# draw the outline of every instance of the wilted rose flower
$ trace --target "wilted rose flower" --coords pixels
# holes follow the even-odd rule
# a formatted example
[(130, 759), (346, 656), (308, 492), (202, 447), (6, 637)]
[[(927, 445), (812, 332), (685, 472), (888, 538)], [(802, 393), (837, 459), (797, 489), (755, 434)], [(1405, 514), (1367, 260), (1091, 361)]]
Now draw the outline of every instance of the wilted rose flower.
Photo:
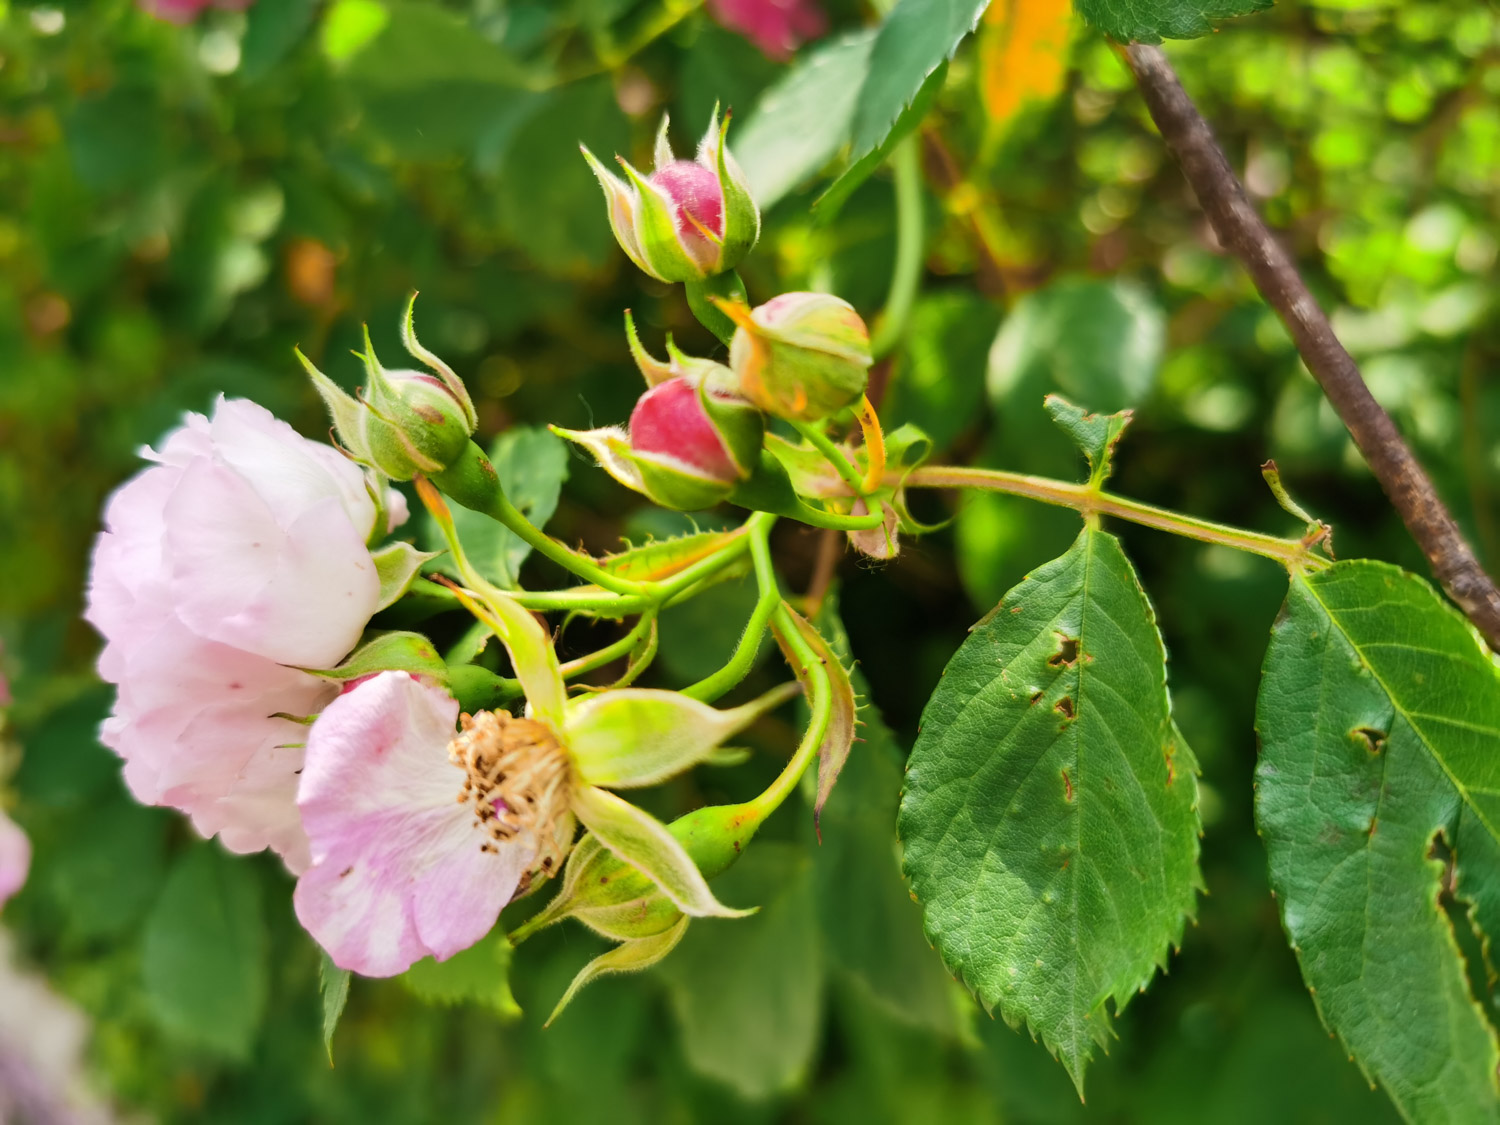
[[(199, 831), (242, 853), (274, 847), (295, 872), (307, 864), (307, 848), (294, 800), (306, 728), (284, 717), (315, 714), (338, 689), (298, 668), (331, 668), (353, 648), (382, 599), (382, 580), (367, 545), (381, 517), (363, 471), (330, 447), (307, 440), (255, 403), (220, 399), (211, 418), (193, 413), (146, 458), (156, 463), (115, 491), (94, 550), (86, 616), (107, 640), (99, 661), (100, 675), (119, 687), (116, 705), (100, 737), (124, 759), (124, 779), (139, 800), (188, 812)], [(392, 491), (384, 497), (390, 526), (406, 519), (404, 500)]]
[(27, 876), (31, 854), (30, 844), (26, 836), (16, 824), (0, 812), (0, 907), (24, 885)]
[(609, 173), (585, 146), (579, 146), (605, 193), (611, 226), (622, 248), (637, 266), (660, 281), (681, 282), (701, 280), (734, 268), (757, 241), (761, 221), (742, 172), (725, 146), (728, 117), (720, 124), (717, 108), (693, 161), (677, 160), (667, 138), (668, 119), (663, 117), (655, 148), (653, 173), (646, 178), (621, 157), (628, 183)]
[(708, 7), (711, 16), (721, 25), (746, 37), (771, 59), (785, 60), (803, 43), (823, 34), (827, 26), (826, 16), (815, 0), (709, 0)]
[(474, 610), (500, 635), (528, 697), (526, 715), (482, 711), (456, 726), (460, 706), (445, 690), (403, 672), (384, 671), (331, 702), (311, 728), (298, 800), (311, 845), (311, 866), (299, 879), (294, 898), (298, 919), (339, 966), (369, 976), (393, 976), (428, 955), (442, 960), (472, 945), (491, 930), (505, 904), (529, 885), (559, 872), (580, 820), (604, 846), (644, 873), (687, 915), (736, 915), (715, 900), (698, 869), (666, 827), (606, 789), (653, 785), (704, 760), (720, 743), (797, 690), (779, 688), (744, 706), (722, 711), (673, 692), (626, 688), (569, 701), (555, 654), (537, 619), (493, 588)]

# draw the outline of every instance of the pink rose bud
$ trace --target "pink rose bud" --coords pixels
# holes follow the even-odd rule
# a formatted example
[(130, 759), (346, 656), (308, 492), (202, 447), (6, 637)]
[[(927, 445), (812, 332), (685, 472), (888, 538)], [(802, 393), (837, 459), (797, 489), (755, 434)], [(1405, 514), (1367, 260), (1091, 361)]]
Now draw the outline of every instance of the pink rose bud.
[(615, 236), (632, 261), (651, 276), (666, 282), (697, 281), (733, 269), (757, 241), (760, 223), (759, 212), (747, 188), (744, 175), (725, 147), (728, 114), (720, 125), (717, 107), (694, 161), (677, 160), (667, 139), (668, 119), (664, 115), (656, 143), (654, 172), (646, 178), (621, 157), (628, 182), (609, 173), (585, 146), (579, 146), (604, 191)]
[(660, 504), (683, 511), (706, 508), (728, 497), (738, 483), (749, 475), (759, 454), (763, 434), (761, 416), (748, 401), (713, 390), (708, 383), (695, 384), (678, 376), (655, 385), (639, 399), (629, 422), (629, 449), (645, 492)]
[(393, 480), (409, 480), (419, 474), (438, 474), (453, 465), (469, 447), (469, 439), (477, 426), (477, 416), (466, 388), (450, 367), (418, 342), (412, 326), (413, 294), (402, 323), (403, 342), (410, 353), (431, 368), (433, 373), (404, 369), (387, 371), (376, 358), (366, 329), (364, 358), (369, 381), (358, 398), (351, 397), (317, 369), (299, 351), (297, 355), (329, 409), (341, 444), (357, 461), (372, 466)]
[(859, 402), (865, 391), (871, 362), (868, 328), (852, 307), (840, 298), (823, 293), (798, 292), (783, 294), (752, 310), (736, 301), (717, 302), (738, 327), (731, 343), (730, 365), (738, 379), (740, 392), (757, 406), (774, 415), (794, 421), (816, 422)]

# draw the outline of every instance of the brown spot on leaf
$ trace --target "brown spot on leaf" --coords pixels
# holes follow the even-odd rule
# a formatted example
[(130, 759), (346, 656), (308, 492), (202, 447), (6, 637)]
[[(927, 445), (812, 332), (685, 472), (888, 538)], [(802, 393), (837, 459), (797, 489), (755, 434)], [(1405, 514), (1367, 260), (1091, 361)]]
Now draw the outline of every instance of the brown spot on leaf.
[(1079, 639), (1058, 633), (1059, 643), (1056, 653), (1049, 657), (1047, 663), (1053, 667), (1071, 667), (1078, 659)]
[(1074, 789), (1067, 770), (1063, 769), (1061, 773), (1065, 789), (1065, 801), (1071, 803), (1074, 799)]
[(1387, 737), (1386, 732), (1374, 728), (1360, 727), (1351, 731), (1351, 737), (1361, 740), (1369, 753), (1375, 756), (1384, 750)]
[(1034, 706), (1036, 704), (1043, 698), (1043, 691), (1038, 690), (1031, 695), (1030, 700), (1030, 704)]
[(1073, 702), (1069, 696), (1063, 696), (1054, 706), (1054, 710), (1063, 715), (1068, 720), (1074, 719), (1075, 713)]

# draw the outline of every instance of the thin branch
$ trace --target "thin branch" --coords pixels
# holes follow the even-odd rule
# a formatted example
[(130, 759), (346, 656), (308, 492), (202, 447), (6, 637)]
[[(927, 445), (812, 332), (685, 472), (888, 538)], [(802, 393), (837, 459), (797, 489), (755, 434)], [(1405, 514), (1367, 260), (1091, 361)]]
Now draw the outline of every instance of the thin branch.
[(1427, 557), (1439, 582), (1495, 649), (1500, 650), (1500, 591), (1487, 575), (1426, 474), (1386, 412), (1373, 398), (1354, 360), (1342, 346), (1288, 254), (1254, 209), (1203, 117), (1183, 89), (1163, 51), (1154, 45), (1130, 44), (1124, 52), (1155, 123), (1174, 154), (1221, 241), (1244, 265), (1262, 296), (1286, 325), (1306, 366), (1316, 378), (1406, 526)]

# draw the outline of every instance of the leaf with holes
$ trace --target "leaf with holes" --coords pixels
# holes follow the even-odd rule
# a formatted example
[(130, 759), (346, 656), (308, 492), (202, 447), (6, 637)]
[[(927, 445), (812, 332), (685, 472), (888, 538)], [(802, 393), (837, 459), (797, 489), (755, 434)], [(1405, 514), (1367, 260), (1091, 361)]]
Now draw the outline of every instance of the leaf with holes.
[(1183, 932), (1199, 887), (1196, 761), (1172, 723), (1165, 683), (1165, 654), (1149, 603), (1115, 537), (1089, 526), (1064, 555), (1035, 571), (1009, 592), (956, 653), (923, 714), (921, 732), (910, 758), (898, 827), (905, 848), (904, 869), (923, 908), (927, 934), (956, 976), (1014, 1027), (1024, 1022), (1066, 1066), (1081, 1091), (1086, 1063), (1111, 1034), (1106, 1002), (1118, 1009), (1149, 982)]
[(1320, 1013), (1364, 1069), (1413, 1121), (1492, 1121), (1500, 1118), (1496, 1036), (1472, 994), (1460, 942), (1476, 947), (1470, 927), (1477, 926), (1493, 940), (1500, 901), (1500, 674), (1466, 622), (1422, 580), (1388, 564), (1356, 559), (1293, 580), (1267, 654), (1256, 716), (1263, 749), (1257, 773), (1257, 815), (1284, 924)]
[(1273, 0), (1076, 0), (1078, 11), (1094, 27), (1121, 42), (1159, 43), (1163, 39), (1194, 38), (1208, 34), (1222, 21), (1272, 7)]

